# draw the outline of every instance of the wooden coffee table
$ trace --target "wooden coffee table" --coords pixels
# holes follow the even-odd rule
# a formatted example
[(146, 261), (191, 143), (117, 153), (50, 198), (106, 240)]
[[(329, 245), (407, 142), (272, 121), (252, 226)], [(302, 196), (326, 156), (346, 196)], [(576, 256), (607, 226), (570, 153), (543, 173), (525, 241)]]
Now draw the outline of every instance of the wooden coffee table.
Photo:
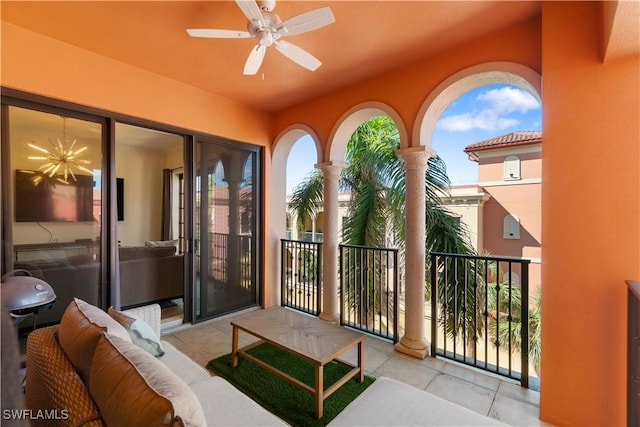
[[(322, 417), (324, 400), (353, 377), (358, 376), (357, 381), (361, 383), (364, 379), (364, 335), (331, 323), (282, 307), (275, 307), (256, 311), (232, 321), (233, 330), (232, 339), (232, 368), (237, 367), (239, 355), (244, 358), (279, 376), (314, 396), (315, 402), (315, 415), (318, 419)], [(315, 367), (315, 380), (314, 387), (309, 386), (247, 353), (246, 351), (264, 342), (272, 344), (282, 349), (312, 362)], [(335, 361), (352, 369), (347, 374), (325, 391), (323, 383), (323, 367), (331, 361)], [(357, 366), (335, 359), (340, 355), (357, 345), (358, 349), (358, 359)], [(240, 330), (259, 338), (261, 340), (238, 349), (238, 338)]]

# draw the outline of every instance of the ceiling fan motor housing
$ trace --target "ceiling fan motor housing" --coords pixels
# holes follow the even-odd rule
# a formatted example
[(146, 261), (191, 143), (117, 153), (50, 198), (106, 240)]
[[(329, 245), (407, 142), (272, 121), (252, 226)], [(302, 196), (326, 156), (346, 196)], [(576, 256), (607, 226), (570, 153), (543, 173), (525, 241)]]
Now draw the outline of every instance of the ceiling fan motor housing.
[(257, 2), (259, 7), (262, 11), (270, 12), (271, 11), (275, 8), (276, 0), (261, 0)]
[(264, 46), (270, 46), (274, 41), (277, 28), (282, 22), (279, 16), (272, 12), (262, 11), (263, 20), (265, 25), (262, 28), (259, 23), (252, 20), (249, 21), (247, 25), (247, 30), (252, 36), (257, 38), (260, 44)]

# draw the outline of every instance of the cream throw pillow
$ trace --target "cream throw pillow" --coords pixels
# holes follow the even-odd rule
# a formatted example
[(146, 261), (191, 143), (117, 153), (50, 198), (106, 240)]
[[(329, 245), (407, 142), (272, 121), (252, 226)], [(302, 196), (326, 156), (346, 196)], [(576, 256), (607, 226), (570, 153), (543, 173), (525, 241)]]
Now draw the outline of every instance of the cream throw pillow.
[(128, 332), (132, 342), (151, 354), (152, 355), (158, 357), (164, 355), (165, 351), (161, 343), (160, 339), (151, 327), (142, 319), (134, 315), (121, 312), (109, 307), (108, 314), (125, 328)]
[(88, 385), (90, 366), (96, 344), (105, 331), (131, 342), (129, 335), (126, 329), (102, 310), (78, 298), (74, 298), (65, 311), (61, 319), (58, 336), (61, 347), (79, 374), (84, 383)]
[(168, 368), (158, 360), (131, 342), (110, 334), (105, 334), (98, 342), (91, 367), (90, 380), (90, 392), (99, 408), (106, 425), (111, 426), (146, 426), (171, 425), (204, 426), (206, 422), (201, 406), (194, 392)]

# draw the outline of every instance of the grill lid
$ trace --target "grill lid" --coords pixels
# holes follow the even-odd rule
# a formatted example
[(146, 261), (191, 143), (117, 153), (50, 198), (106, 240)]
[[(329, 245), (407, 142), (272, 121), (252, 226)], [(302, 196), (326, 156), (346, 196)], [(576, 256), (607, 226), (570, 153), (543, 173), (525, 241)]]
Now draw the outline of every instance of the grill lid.
[[(0, 287), (2, 302), (9, 311), (20, 311), (37, 308), (51, 303), (55, 301), (56, 297), (55, 293), (50, 285), (44, 281), (31, 275), (27, 270), (13, 270), (2, 277), (2, 281)], [(27, 273), (27, 276), (13, 276), (17, 273)]]

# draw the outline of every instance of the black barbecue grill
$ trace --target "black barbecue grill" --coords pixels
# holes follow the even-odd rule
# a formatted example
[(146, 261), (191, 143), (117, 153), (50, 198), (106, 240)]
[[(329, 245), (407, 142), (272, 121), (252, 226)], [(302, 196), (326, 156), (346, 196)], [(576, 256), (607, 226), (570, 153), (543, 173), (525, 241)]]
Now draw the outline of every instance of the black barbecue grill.
[(40, 312), (47, 309), (51, 309), (55, 303), (56, 297), (55, 293), (50, 285), (41, 279), (32, 276), (30, 272), (26, 270), (18, 269), (9, 272), (2, 277), (0, 287), (2, 302), (5, 306), (14, 320), (16, 326), (26, 317), (33, 315), (35, 328), (35, 316)]

